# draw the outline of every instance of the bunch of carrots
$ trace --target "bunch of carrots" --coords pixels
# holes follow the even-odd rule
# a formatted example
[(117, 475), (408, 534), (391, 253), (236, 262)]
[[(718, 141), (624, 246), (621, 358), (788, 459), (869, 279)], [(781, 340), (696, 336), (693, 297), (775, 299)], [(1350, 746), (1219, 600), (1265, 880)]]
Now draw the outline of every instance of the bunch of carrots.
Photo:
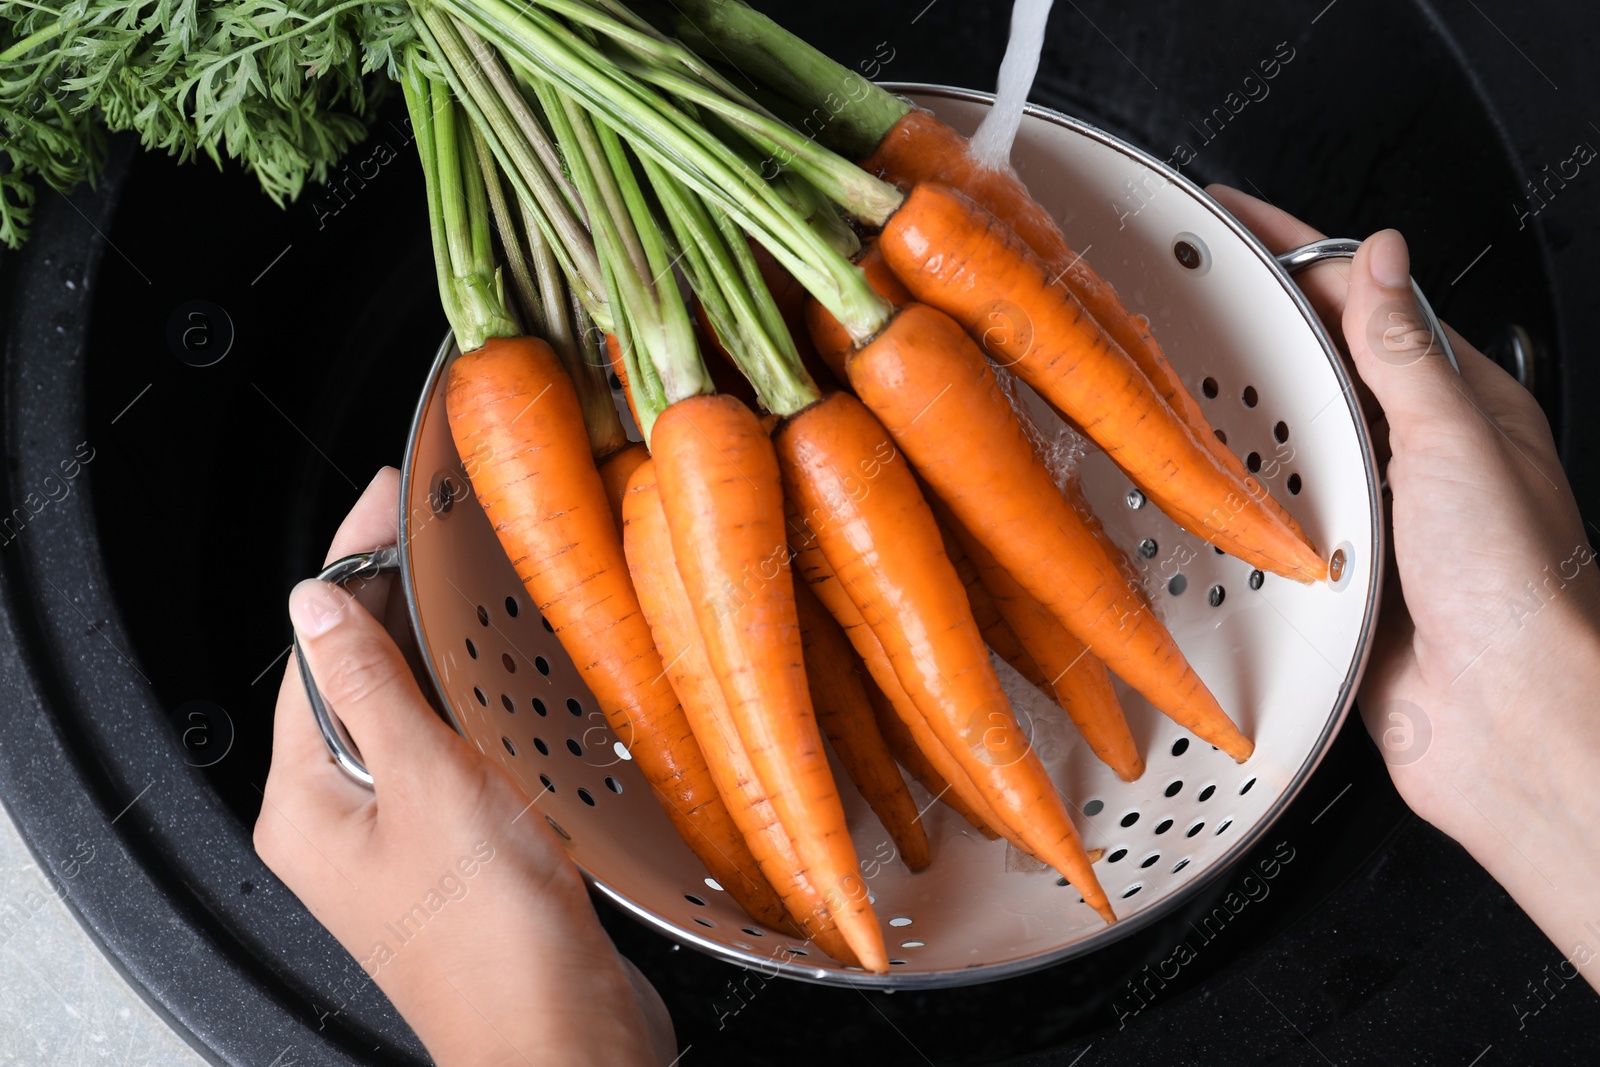
[[(1255, 567), (1305, 583), (1326, 578), (1325, 562), (1297, 523), (1220, 443), (1148, 329), (1081, 258), (1010, 170), (976, 166), (961, 134), (831, 61), (737, 0), (675, 0), (666, 13), (632, 11), (617, 0), (433, 0), (414, 9), (419, 41), (405, 56), (405, 89), (424, 162), (440, 291), (462, 353), (450, 367), (446, 405), (458, 450), (507, 555), (686, 843), (755, 920), (811, 939), (840, 962), (883, 973), (889, 964), (823, 739), (915, 872), (932, 862), (931, 840), (901, 768), (988, 838), (1000, 838), (1060, 872), (1107, 923), (1116, 919), (1064, 802), (1002, 690), (990, 650), (1056, 701), (1100, 759), (1130, 782), (1145, 769), (1111, 682), (1113, 672), (1163, 713), (1241, 762), (1253, 749), (1175, 644), (1071, 481), (1059, 484), (1012, 397), (1015, 374), (1104, 452), (1179, 525)], [(623, 382), (642, 441), (629, 441), (607, 387), (610, 372)], [(830, 121), (815, 141), (789, 123), (827, 101)], [(734, 65), (760, 88), (740, 90), (721, 64)], [(985, 328), (1003, 304), (1014, 328)]]

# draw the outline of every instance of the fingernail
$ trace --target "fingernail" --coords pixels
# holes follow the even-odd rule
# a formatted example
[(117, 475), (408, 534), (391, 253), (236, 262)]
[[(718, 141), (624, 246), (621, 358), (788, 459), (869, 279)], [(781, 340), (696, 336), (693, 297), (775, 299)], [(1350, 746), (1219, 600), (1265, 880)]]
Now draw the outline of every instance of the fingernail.
[(1403, 237), (1395, 229), (1383, 230), (1371, 238), (1371, 250), (1368, 262), (1371, 275), (1383, 287), (1393, 289), (1410, 288), (1409, 254)]
[(314, 579), (308, 579), (301, 582), (292, 590), (289, 602), (289, 614), (295, 630), (303, 636), (315, 637), (332, 628), (340, 620), (349, 600), (340, 596), (330, 584)]

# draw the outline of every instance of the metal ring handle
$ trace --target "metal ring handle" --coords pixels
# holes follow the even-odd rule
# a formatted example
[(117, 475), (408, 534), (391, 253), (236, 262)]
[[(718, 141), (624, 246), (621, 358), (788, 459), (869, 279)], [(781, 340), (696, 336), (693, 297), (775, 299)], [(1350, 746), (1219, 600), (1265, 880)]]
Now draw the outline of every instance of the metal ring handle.
[[(1353, 239), (1339, 238), (1325, 238), (1282, 253), (1276, 257), (1279, 263), (1291, 276), (1321, 261), (1338, 258), (1352, 259), (1362, 242)], [(1440, 322), (1414, 277), (1411, 282), (1413, 292), (1431, 335), (1437, 342), (1450, 365), (1459, 375), (1460, 369), (1453, 348)]]
[[(358, 749), (345, 727), (323, 698), (296, 636), (293, 642), (302, 682), (320, 732), (335, 762), (348, 777), (370, 789), (374, 779), (361, 760)], [(398, 546), (388, 546), (368, 552), (347, 556), (332, 563), (317, 575), (317, 579), (342, 586), (355, 579), (369, 579), (400, 570), (400, 555)]]

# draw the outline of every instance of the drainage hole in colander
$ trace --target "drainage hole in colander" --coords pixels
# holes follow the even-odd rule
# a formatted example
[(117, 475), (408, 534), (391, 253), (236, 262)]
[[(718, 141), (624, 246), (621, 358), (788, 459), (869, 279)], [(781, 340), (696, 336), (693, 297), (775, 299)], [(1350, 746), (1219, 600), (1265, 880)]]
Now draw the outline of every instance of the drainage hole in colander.
[(509, 695), (501, 694), (501, 703), (508, 713), (515, 713), (516, 710), (514, 701)]
[(546, 775), (540, 773), (539, 778), (546, 790), (553, 794), (556, 790), (551, 779)]
[(470, 657), (475, 660), (477, 659), (479, 654), (475, 644), (469, 637), (465, 641), (465, 646)]
[(906, 965), (907, 961), (902, 959), (893, 958), (888, 961), (892, 965)]
[(900, 947), (911, 949), (925, 947), (925, 942), (914, 939), (911, 939), (900, 942)]
[(1226, 819), (1219, 823), (1214, 832), (1218, 836), (1231, 826), (1231, 819)]
[(513, 596), (508, 595), (505, 599), (505, 609), (509, 617), (516, 618), (519, 614), (519, 604)]
[(543, 756), (548, 756), (548, 745), (540, 738), (536, 736), (533, 740), (534, 748)]
[(504, 747), (510, 755), (515, 756), (517, 755), (516, 749), (513, 742), (507, 737), (503, 736), (502, 741)]
[(1247, 408), (1254, 408), (1258, 402), (1258, 394), (1254, 387), (1246, 385), (1241, 393), (1241, 400)]
[(1288, 476), (1286, 483), (1287, 489), (1291, 495), (1298, 495), (1301, 491), (1303, 483), (1301, 477), (1298, 473), (1293, 473)]
[(1264, 573), (1260, 570), (1252, 570), (1248, 580), (1250, 590), (1259, 590), (1262, 586), (1264, 582)]
[(1253, 777), (1244, 782), (1239, 791), (1240, 796), (1249, 792), (1258, 779)]
[(706, 906), (706, 901), (695, 895), (691, 894), (685, 894), (683, 898), (690, 903), (702, 907)]
[(1107, 863), (1115, 863), (1124, 858), (1127, 854), (1127, 848), (1118, 848), (1106, 857)]
[(1092, 817), (1099, 814), (1104, 809), (1104, 804), (1102, 800), (1098, 799), (1092, 799), (1084, 805), (1083, 810), (1086, 816)]
[(1214, 429), (1214, 436), (1223, 444), (1227, 444), (1227, 438), (1225, 432), (1220, 429)]
[(1160, 858), (1160, 853), (1153, 853), (1139, 863), (1141, 868), (1148, 868), (1157, 862)]
[(1189, 746), (1189, 740), (1186, 738), (1179, 738), (1173, 744), (1171, 750), (1171, 754), (1175, 757), (1183, 755), (1187, 750)]
[(583, 753), (582, 747), (576, 739), (569, 738), (566, 742), (566, 746), (573, 755), (581, 757)]
[(592, 795), (584, 788), (580, 787), (577, 791), (577, 794), (582, 801), (589, 806), (594, 807), (596, 803)]
[(614, 392), (621, 393), (623, 389), (622, 384), (617, 374), (613, 373), (608, 376), (608, 382), (610, 389)]
[(1165, 788), (1164, 795), (1169, 798), (1174, 796), (1182, 789), (1183, 783), (1181, 780), (1174, 780)]
[(516, 669), (515, 659), (508, 653), (502, 653), (502, 664), (508, 673), (514, 674)]
[(620, 760), (631, 761), (632, 757), (626, 745), (619, 740), (614, 742), (613, 746), (613, 750)]
[(1067, 887), (1069, 884), (1068, 880), (1064, 877), (1058, 877), (1056, 884), (1060, 887)]
[(1120, 821), (1120, 825), (1124, 828), (1132, 827), (1138, 820), (1141, 814), (1137, 811), (1131, 811), (1124, 815)]
[(715, 928), (715, 924), (708, 920), (697, 916), (693, 918), (694, 922), (707, 928)]
[(1189, 864), (1190, 860), (1185, 858), (1176, 863), (1172, 869), (1172, 873), (1177, 873)]
[(1146, 559), (1153, 559), (1159, 550), (1158, 544), (1154, 539), (1146, 538), (1139, 543), (1138, 548), (1138, 552), (1140, 556)]
[(714, 878), (708, 877), (703, 880), (707, 886), (715, 891), (724, 891), (722, 886)]
[(534, 662), (536, 668), (541, 675), (548, 676), (550, 672), (550, 666), (547, 660), (542, 656), (536, 656)]
[(572, 836), (553, 818), (548, 813), (545, 817), (547, 822), (558, 835), (565, 840), (572, 841)]
[(481, 706), (487, 707), (487, 699), (481, 688), (474, 687), (473, 692), (476, 699), (477, 699)]
[(541, 617), (541, 623), (545, 631), (553, 634), (554, 630), (548, 619)]
[(1224, 602), (1226, 595), (1225, 588), (1220, 584), (1215, 584), (1208, 590), (1207, 599), (1208, 605), (1214, 608), (1219, 606)]
[(753, 928), (741, 928), (741, 932), (754, 937), (763, 937), (765, 936), (764, 932)]
[(1219, 556), (1225, 556), (1226, 554), (1220, 547), (1216, 546), (1212, 546), (1214, 553)]
[(1187, 585), (1187, 579), (1183, 574), (1179, 573), (1174, 575), (1168, 582), (1167, 587), (1169, 594), (1175, 596), (1181, 595), (1186, 589)]
[(1205, 822), (1197, 822), (1186, 831), (1186, 836), (1192, 838), (1202, 831), (1205, 825)]
[(1258, 473), (1261, 467), (1262, 461), (1260, 454), (1254, 451), (1250, 451), (1245, 458), (1245, 463), (1248, 470), (1252, 473)]
[(547, 715), (547, 708), (542, 699), (535, 697), (532, 700), (532, 705), (535, 711), (539, 716), (543, 717)]
[(1202, 382), (1201, 386), (1203, 395), (1208, 399), (1214, 399), (1218, 396), (1219, 390), (1218, 385), (1215, 379), (1211, 377), (1206, 377)]
[(477, 618), (482, 626), (487, 627), (489, 624), (489, 614), (486, 608), (482, 605), (477, 605), (476, 610)]
[(566, 701), (566, 706), (569, 712), (576, 717), (581, 717), (583, 713), (582, 704), (575, 698), (569, 697)]
[(1142, 508), (1146, 500), (1144, 495), (1139, 489), (1130, 489), (1126, 495), (1125, 499), (1128, 507), (1135, 510)]
[(1125, 890), (1122, 894), (1122, 898), (1126, 899), (1131, 897), (1138, 893), (1142, 888), (1142, 884), (1134, 884)]
[(1275, 424), (1273, 431), (1273, 436), (1275, 441), (1280, 444), (1286, 443), (1289, 436), (1289, 428), (1285, 422), (1280, 421)]
[(1197, 799), (1202, 802), (1208, 800), (1215, 792), (1215, 784), (1207, 786), (1200, 791)]
[(889, 919), (889, 926), (898, 928), (908, 926), (913, 923), (913, 919), (905, 916), (897, 916)]
[(791, 947), (789, 951), (791, 955), (807, 956), (810, 954), (805, 950), (798, 947)]
[(1154, 832), (1157, 836), (1165, 833), (1170, 830), (1173, 824), (1173, 820), (1169, 818), (1162, 821), (1157, 825)]
[(606, 776), (604, 782), (607, 788), (612, 792), (620, 795), (623, 791), (623, 786), (621, 782), (615, 778), (610, 776)]

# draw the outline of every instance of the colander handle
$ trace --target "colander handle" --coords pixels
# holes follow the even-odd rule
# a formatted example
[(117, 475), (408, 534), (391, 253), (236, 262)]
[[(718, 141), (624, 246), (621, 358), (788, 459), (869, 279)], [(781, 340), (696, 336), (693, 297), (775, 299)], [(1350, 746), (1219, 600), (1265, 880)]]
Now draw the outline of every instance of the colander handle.
[[(1278, 255), (1277, 261), (1291, 276), (1321, 261), (1338, 258), (1352, 259), (1361, 243), (1357, 240), (1341, 238), (1327, 238), (1306, 244)], [(1440, 346), (1451, 367), (1459, 373), (1459, 365), (1448, 337), (1436, 315), (1421, 289), (1413, 277), (1412, 290), (1432, 336)]]
[[(320, 732), (335, 762), (349, 778), (369, 788), (373, 787), (373, 778), (360, 759), (358, 749), (341, 721), (324, 700), (296, 637), (294, 647), (302, 682)], [(317, 575), (318, 579), (343, 586), (354, 579), (370, 579), (400, 570), (399, 546), (388, 546), (371, 551), (344, 557), (332, 563)]]

